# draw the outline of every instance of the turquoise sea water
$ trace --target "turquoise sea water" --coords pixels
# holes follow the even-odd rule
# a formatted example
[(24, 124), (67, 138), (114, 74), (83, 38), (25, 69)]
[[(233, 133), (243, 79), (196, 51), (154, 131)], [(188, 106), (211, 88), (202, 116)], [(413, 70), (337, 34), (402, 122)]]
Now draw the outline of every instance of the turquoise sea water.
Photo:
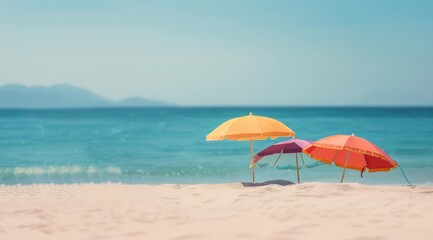
[[(222, 122), (231, 118), (246, 115), (250, 112), (278, 119), (297, 133), (297, 138), (315, 140), (334, 134), (354, 134), (372, 141), (386, 151), (402, 166), (410, 180), (416, 184), (433, 184), (433, 108), (294, 108), (246, 107), (232, 108), (217, 107), (213, 108), (155, 108), (99, 109), (40, 110), (0, 110), (0, 184), (112, 182), (133, 183), (214, 183), (251, 181), (251, 174), (249, 166), (249, 142), (228, 141), (206, 142), (204, 137)], [(385, 173), (365, 173), (362, 179), (358, 172), (349, 170), (346, 174), (346, 182), (356, 182), (374, 184), (406, 184), (399, 168)], [(301, 181), (311, 181), (338, 182), (342, 172), (341, 168), (327, 165), (301, 169)], [(285, 179), (296, 182), (296, 170), (279, 171), (267, 168), (256, 168), (256, 181), (264, 181), (274, 179)], [(254, 141), (255, 152), (286, 138), (280, 138), (275, 140)], [(289, 162), (291, 156), (284, 156)]]

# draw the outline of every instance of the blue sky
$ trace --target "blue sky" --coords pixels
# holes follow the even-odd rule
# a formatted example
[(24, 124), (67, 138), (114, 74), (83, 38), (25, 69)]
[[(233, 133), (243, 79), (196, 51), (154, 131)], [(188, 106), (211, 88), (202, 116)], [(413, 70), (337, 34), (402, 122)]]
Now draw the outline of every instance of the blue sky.
[(433, 1), (218, 1), (0, 1), (0, 84), (21, 83), (28, 85), (49, 85), (59, 83), (67, 83), (84, 87), (109, 98), (118, 99), (129, 96), (139, 96), (172, 102), (182, 105), (433, 105)]

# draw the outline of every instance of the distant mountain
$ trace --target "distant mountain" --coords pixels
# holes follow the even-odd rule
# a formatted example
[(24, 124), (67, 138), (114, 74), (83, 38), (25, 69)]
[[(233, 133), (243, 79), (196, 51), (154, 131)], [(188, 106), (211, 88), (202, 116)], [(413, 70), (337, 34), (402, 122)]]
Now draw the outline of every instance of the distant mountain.
[(29, 87), (18, 84), (8, 84), (0, 87), (0, 108), (78, 108), (101, 107), (139, 107), (162, 106), (168, 106), (172, 104), (136, 97), (127, 98), (120, 101), (114, 101), (100, 96), (91, 92), (91, 91), (75, 86), (64, 84), (53, 85), (49, 87), (41, 86), (35, 86)]

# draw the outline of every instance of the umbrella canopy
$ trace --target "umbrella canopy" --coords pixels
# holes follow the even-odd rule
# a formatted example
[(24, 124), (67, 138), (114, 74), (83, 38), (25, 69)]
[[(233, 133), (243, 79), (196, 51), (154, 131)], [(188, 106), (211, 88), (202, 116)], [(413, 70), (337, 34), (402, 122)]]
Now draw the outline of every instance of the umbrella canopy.
[(303, 148), (311, 145), (312, 141), (293, 138), (293, 139), (288, 140), (277, 143), (263, 150), (256, 154), (254, 158), (254, 163), (258, 162), (261, 159), (266, 156), (267, 156), (275, 154), (302, 153)]
[(254, 172), (254, 161), (253, 140), (264, 140), (268, 138), (274, 139), (280, 137), (294, 137), (296, 133), (282, 123), (274, 119), (266, 117), (256, 116), (251, 113), (249, 115), (242, 117), (234, 118), (223, 123), (206, 136), (207, 141), (227, 140), (250, 141), (251, 165), (253, 182), (255, 181)]
[(254, 158), (254, 163), (256, 163), (262, 159), (263, 157), (275, 154), (280, 154), (280, 155), (275, 162), (274, 165), (277, 163), (282, 154), (295, 153), (296, 155), (296, 163), (297, 175), (298, 183), (300, 183), (299, 167), (298, 162), (298, 153), (302, 153), (302, 149), (307, 146), (311, 145), (312, 141), (297, 139), (293, 138), (293, 139), (288, 140), (277, 143), (265, 149), (258, 153), (257, 154)]
[(343, 182), (345, 172), (347, 168), (361, 171), (361, 173), (366, 169), (372, 172), (388, 171), (398, 166), (397, 162), (395, 161), (379, 147), (372, 143), (362, 138), (352, 135), (353, 136), (345, 135), (334, 135), (318, 140), (311, 145), (303, 149), (303, 152), (312, 158), (328, 164), (334, 162), (336, 166), (343, 167), (344, 169), (341, 179), (341, 182)]
[(249, 115), (242, 117), (234, 118), (225, 122), (219, 126), (205, 137), (207, 141), (224, 140), (236, 140), (240, 141), (245, 140), (264, 140), (268, 138), (274, 139), (280, 137), (288, 137), (295, 136), (295, 132), (293, 131), (282, 123), (274, 119), (260, 116), (256, 116), (251, 113)]

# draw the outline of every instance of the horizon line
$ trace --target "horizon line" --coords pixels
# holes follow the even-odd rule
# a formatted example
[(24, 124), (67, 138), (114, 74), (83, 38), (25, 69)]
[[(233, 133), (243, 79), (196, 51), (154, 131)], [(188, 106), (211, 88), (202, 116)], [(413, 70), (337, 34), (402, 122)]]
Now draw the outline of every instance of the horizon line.
[(163, 106), (97, 106), (65, 107), (32, 107), (28, 108), (24, 107), (0, 107), (0, 110), (75, 110), (98, 109), (140, 109), (163, 108), (222, 108), (390, 108), (388, 109), (397, 108), (433, 108), (433, 105), (167, 105)]

